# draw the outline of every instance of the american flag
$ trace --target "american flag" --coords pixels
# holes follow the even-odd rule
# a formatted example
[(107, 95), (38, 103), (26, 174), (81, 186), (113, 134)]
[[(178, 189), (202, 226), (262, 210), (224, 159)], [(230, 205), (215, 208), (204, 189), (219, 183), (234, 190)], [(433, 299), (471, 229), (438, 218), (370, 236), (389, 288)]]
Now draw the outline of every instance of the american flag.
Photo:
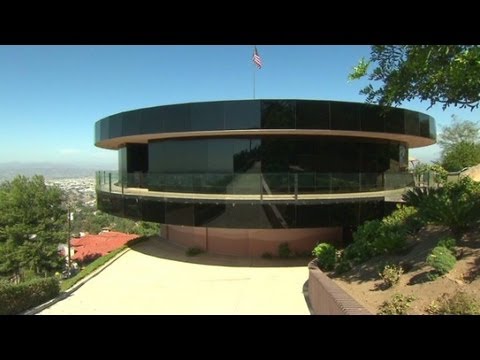
[(259, 54), (258, 53), (256, 46), (255, 45), (252, 59), (253, 61), (256, 65), (258, 69), (261, 69), (262, 65), (262, 60)]

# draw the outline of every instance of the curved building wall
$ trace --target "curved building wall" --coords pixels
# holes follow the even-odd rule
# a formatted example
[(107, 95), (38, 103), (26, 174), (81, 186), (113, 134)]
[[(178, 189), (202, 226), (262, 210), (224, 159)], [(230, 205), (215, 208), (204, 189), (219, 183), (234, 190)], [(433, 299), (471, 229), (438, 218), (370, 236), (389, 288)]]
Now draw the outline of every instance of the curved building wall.
[(220, 131), (286, 130), (331, 130), (343, 132), (351, 132), (376, 133), (381, 138), (380, 134), (398, 134), (400, 139), (410, 140), (409, 147), (423, 146), (435, 143), (436, 135), (434, 119), (426, 114), (398, 108), (384, 109), (375, 105), (347, 102), (308, 100), (241, 100), (239, 101), (227, 101), (168, 105), (129, 111), (113, 115), (100, 120), (95, 125), (95, 144), (100, 147), (116, 149), (135, 138), (144, 143), (154, 138), (164, 137), (171, 133), (177, 137), (191, 132), (198, 136), (211, 132)]
[(380, 218), (393, 209), (396, 203), (386, 201), (385, 190), (401, 188), (410, 185), (413, 178), (408, 172), (408, 148), (430, 145), (436, 142), (435, 120), (428, 115), (403, 109), (381, 107), (367, 104), (317, 100), (241, 100), (167, 105), (124, 112), (101, 119), (95, 125), (95, 146), (119, 151), (118, 174), (100, 174), (97, 178), (97, 194), (98, 208), (113, 215), (166, 224), (166, 236), (172, 241), (185, 246), (199, 246), (214, 252), (233, 255), (260, 255), (262, 251), (271, 251), (291, 235), (291, 242), (296, 251), (308, 251), (321, 239), (339, 243), (351, 229), (368, 220)]

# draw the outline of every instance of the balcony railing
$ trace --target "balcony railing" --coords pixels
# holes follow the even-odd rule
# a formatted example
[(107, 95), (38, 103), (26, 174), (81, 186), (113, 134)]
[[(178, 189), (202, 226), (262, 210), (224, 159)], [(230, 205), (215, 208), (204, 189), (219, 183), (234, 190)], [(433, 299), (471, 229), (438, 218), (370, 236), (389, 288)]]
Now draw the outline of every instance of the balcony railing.
[(217, 194), (236, 195), (285, 195), (318, 194), (332, 194), (365, 192), (391, 190), (412, 186), (414, 182), (412, 173), (259, 173), (193, 173), (171, 174), (145, 173), (130, 173), (119, 176), (118, 172), (98, 171), (96, 175), (96, 189), (100, 191), (126, 194), (144, 191), (178, 193)]

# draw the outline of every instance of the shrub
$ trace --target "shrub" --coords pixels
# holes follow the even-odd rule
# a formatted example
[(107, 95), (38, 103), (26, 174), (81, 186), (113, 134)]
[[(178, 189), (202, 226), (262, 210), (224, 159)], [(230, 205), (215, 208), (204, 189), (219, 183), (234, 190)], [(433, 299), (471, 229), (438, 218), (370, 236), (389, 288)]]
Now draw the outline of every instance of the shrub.
[(424, 201), (430, 196), (430, 194), (436, 191), (436, 189), (425, 187), (416, 187), (411, 189), (410, 189), (405, 193), (402, 195), (402, 199), (405, 201), (407, 206), (412, 207), (419, 208)]
[(454, 248), (456, 245), (456, 241), (454, 238), (450, 237), (445, 237), (447, 238), (442, 238), (437, 244), (437, 246), (446, 248), (453, 252)]
[(435, 269), (438, 274), (443, 275), (447, 273), (452, 270), (455, 265), (456, 261), (455, 257), (450, 250), (442, 246), (438, 246), (433, 249), (431, 254), (426, 259), (427, 264), (431, 266)]
[(282, 258), (286, 258), (290, 257), (292, 253), (289, 247), (289, 244), (287, 243), (283, 243), (278, 246), (279, 257)]
[(395, 285), (399, 282), (400, 278), (403, 273), (403, 270), (401, 266), (393, 264), (387, 264), (379, 274), (379, 275), (382, 279), (387, 289)]
[(186, 255), (189, 256), (195, 256), (200, 254), (204, 252), (205, 251), (200, 248), (196, 247), (191, 247), (186, 250)]
[(411, 296), (406, 296), (402, 294), (397, 293), (392, 296), (391, 300), (385, 301), (379, 308), (379, 315), (404, 315), (407, 311), (410, 306), (410, 304), (415, 298)]
[(480, 315), (480, 302), (476, 298), (471, 295), (467, 294), (463, 292), (457, 292), (451, 296), (444, 294), (440, 297), (427, 308), (427, 312), (431, 314), (439, 314), (464, 315)]
[(336, 258), (336, 251), (335, 247), (330, 244), (324, 243), (318, 244), (313, 250), (311, 254), (317, 257), (317, 262), (320, 269), (328, 271), (333, 270), (335, 266)]
[(456, 182), (452, 182), (447, 184), (443, 187), (429, 193), (419, 206), (419, 216), (426, 221), (449, 227), (456, 239), (460, 238), (463, 233), (480, 219), (480, 183), (476, 183), (468, 177), (465, 177)]
[(352, 267), (349, 261), (344, 258), (341, 258), (337, 265), (335, 269), (335, 272), (338, 274), (342, 274), (350, 270), (351, 270)]
[(398, 204), (396, 210), (392, 212), (389, 216), (385, 217), (382, 221), (387, 227), (391, 229), (393, 228), (398, 229), (403, 233), (414, 234), (418, 232), (424, 225), (424, 221), (420, 217), (416, 208), (412, 206), (403, 206)]
[(430, 170), (433, 172), (433, 176), (434, 180), (437, 184), (437, 186), (444, 185), (446, 184), (448, 176), (448, 171), (444, 169), (441, 165), (435, 164), (430, 166)]
[(55, 297), (59, 294), (60, 289), (58, 280), (52, 277), (53, 278), (48, 278), (36, 279), (16, 284), (9, 283), (4, 281), (0, 282), (0, 315), (9, 315), (18, 314), (31, 308), (39, 305)]
[(273, 257), (273, 255), (272, 254), (268, 252), (264, 252), (261, 257), (265, 259), (272, 259)]
[(91, 263), (102, 256), (102, 254), (100, 253), (90, 253), (86, 255), (85, 255), (81, 261), (78, 262), (83, 266), (87, 265), (87, 264)]

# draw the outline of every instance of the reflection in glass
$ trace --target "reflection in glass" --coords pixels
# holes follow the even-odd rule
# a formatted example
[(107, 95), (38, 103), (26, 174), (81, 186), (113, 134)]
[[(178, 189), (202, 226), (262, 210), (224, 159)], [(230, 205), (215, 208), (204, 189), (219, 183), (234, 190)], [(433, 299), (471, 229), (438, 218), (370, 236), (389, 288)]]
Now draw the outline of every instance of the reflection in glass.
[(262, 112), (261, 127), (264, 129), (274, 128), (281, 129), (295, 129), (295, 101), (287, 100), (262, 100), (261, 105)]

